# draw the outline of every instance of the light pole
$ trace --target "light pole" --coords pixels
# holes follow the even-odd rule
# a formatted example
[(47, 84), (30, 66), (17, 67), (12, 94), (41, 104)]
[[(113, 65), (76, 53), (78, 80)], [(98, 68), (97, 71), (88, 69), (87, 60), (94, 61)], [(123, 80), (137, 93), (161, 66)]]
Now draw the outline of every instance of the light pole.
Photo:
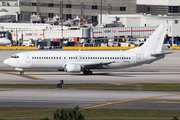
[(61, 29), (63, 29), (63, 0), (62, 0), (61, 7)]
[(101, 0), (101, 4), (100, 15), (100, 24), (102, 24), (102, 0)]

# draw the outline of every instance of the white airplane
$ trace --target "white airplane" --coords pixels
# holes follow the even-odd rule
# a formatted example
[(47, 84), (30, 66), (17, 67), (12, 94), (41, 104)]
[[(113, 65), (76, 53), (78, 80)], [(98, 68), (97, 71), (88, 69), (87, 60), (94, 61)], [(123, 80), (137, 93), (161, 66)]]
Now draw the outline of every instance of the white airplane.
[(0, 38), (0, 45), (10, 45), (11, 43), (11, 41), (9, 39), (5, 38)]
[(125, 51), (80, 51), (82, 50), (76, 51), (31, 51), (19, 53), (16, 54), (11, 56), (11, 58), (6, 59), (3, 63), (20, 71), (21, 71), (20, 74), (24, 74), (23, 69), (64, 69), (64, 71), (69, 72), (79, 72), (83, 71), (84, 74), (92, 74), (92, 70), (91, 72), (90, 69), (117, 69), (130, 67), (137, 66), (144, 64), (149, 64), (157, 60), (164, 58), (165, 54), (169, 54), (171, 52), (165, 53), (161, 51), (164, 39), (164, 37), (166, 33), (166, 26), (165, 24), (161, 24), (157, 29), (147, 40), (144, 44), (140, 47)]

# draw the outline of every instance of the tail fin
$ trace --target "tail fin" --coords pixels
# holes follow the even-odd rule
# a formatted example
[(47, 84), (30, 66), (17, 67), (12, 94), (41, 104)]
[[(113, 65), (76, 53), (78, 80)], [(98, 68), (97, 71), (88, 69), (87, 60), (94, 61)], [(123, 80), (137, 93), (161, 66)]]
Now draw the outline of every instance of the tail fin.
[(141, 50), (153, 53), (159, 53), (161, 52), (164, 39), (164, 37), (166, 33), (166, 29), (167, 25), (165, 24), (161, 24), (156, 30), (147, 40), (142, 46), (134, 49), (131, 49), (131, 51), (139, 51)]

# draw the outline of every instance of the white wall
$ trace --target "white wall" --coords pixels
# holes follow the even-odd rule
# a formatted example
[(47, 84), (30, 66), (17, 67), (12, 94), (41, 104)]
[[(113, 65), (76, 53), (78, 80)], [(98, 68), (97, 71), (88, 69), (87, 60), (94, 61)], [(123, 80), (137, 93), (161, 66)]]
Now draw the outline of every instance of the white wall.
[(179, 6), (180, 4), (180, 0), (137, 0), (137, 4), (140, 5), (166, 5), (175, 6)]
[[(141, 27), (145, 26), (146, 23), (146, 26), (157, 26), (161, 24), (162, 23), (164, 23), (168, 25), (168, 30), (167, 32), (169, 36), (180, 36), (180, 30), (179, 32), (180, 24), (180, 17), (179, 19), (174, 18), (174, 19), (166, 17), (158, 16), (154, 17), (156, 16), (140, 15), (141, 14), (126, 15), (120, 15), (116, 14), (118, 15), (103, 15), (103, 21), (106, 23), (112, 23), (110, 22), (115, 21), (115, 17), (119, 17), (120, 19), (120, 23), (121, 21), (124, 26), (125, 24), (125, 27)], [(176, 25), (175, 20), (178, 20), (178, 22)]]

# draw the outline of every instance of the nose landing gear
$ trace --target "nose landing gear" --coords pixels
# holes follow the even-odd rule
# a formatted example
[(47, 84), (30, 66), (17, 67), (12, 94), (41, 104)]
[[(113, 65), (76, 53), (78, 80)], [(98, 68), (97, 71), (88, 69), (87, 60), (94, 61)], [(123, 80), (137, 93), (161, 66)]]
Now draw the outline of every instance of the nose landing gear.
[(20, 75), (24, 75), (24, 72), (22, 71), (21, 70)]

